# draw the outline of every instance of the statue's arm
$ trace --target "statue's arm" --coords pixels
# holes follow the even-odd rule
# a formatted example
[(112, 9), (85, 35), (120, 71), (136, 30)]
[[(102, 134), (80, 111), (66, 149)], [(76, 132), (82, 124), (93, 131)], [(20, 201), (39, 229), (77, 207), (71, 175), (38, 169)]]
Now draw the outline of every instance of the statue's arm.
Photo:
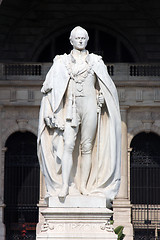
[(43, 94), (43, 99), (41, 105), (41, 106), (43, 109), (43, 114), (44, 112), (43, 116), (46, 127), (47, 125), (49, 128), (53, 128), (53, 113), (50, 102), (51, 100), (51, 91), (50, 91), (47, 93)]

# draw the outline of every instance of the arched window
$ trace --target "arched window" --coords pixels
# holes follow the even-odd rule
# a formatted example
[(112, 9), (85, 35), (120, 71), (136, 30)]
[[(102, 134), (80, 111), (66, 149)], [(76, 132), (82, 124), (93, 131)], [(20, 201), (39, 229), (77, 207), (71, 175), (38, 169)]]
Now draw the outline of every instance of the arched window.
[(36, 233), (35, 234), (36, 224), (38, 221), (38, 209), (37, 205), (39, 198), (39, 165), (37, 157), (36, 148), (36, 136), (29, 132), (22, 133), (20, 132), (16, 132), (9, 137), (6, 143), (7, 151), (6, 150), (5, 161), (4, 188), (4, 202), (6, 206), (4, 210), (4, 222), (6, 226), (6, 240), (21, 239), (24, 237), (27, 237), (23, 239), (35, 239)]
[[(103, 31), (103, 30), (95, 28), (94, 29), (90, 27), (86, 27), (87, 30), (89, 35), (90, 41), (89, 39), (87, 48), (89, 52), (97, 54), (102, 56), (105, 63), (106, 62), (133, 62), (138, 61), (133, 54), (134, 51), (130, 44), (124, 39), (122, 37), (112, 33)], [(72, 47), (69, 41), (70, 31), (68, 31), (58, 36), (54, 36), (52, 39), (45, 47), (41, 52), (37, 61), (42, 62), (49, 62), (53, 60), (54, 56), (58, 54), (58, 55), (66, 53), (69, 54), (72, 48)]]
[(131, 154), (131, 203), (138, 204), (160, 204), (160, 193), (159, 195), (160, 189), (160, 137), (157, 135), (153, 133), (141, 133), (134, 137), (134, 138), (131, 143), (131, 148), (133, 148)]
[(157, 134), (151, 133), (140, 133), (134, 137), (131, 143), (132, 152), (131, 153), (131, 163), (130, 161), (131, 167), (130, 175), (131, 191), (131, 203), (133, 204), (132, 213), (132, 220), (134, 228), (135, 236), (135, 240), (142, 239), (154, 239), (160, 235), (160, 231), (157, 229), (160, 229), (159, 215), (160, 195), (160, 138)]

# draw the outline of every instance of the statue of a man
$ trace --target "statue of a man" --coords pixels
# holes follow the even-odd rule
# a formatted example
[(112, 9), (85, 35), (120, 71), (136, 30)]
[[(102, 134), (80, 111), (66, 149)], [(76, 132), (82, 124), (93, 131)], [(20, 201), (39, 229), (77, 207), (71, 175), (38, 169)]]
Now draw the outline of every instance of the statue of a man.
[(101, 56), (90, 54), (86, 49), (87, 43), (89, 39), (87, 31), (79, 26), (71, 30), (70, 39), (73, 49), (69, 55), (65, 54), (60, 56), (56, 56), (52, 66), (47, 75), (42, 88), (43, 97), (41, 107), (39, 120), (38, 153), (40, 163), (42, 171), (45, 177), (46, 187), (48, 195), (57, 195), (62, 198), (69, 194), (98, 195), (105, 196), (108, 203), (113, 200), (118, 191), (120, 183), (120, 160), (121, 124), (118, 97), (115, 86), (108, 73)]

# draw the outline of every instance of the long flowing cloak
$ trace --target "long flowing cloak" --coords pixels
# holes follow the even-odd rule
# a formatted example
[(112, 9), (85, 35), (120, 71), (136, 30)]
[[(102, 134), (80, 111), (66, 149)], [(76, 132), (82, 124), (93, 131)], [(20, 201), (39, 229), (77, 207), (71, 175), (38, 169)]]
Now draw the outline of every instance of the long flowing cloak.
[[(99, 85), (105, 99), (105, 106), (102, 108), (99, 135), (100, 133), (100, 140), (97, 145), (98, 137), (96, 133), (92, 154), (92, 165), (87, 185), (87, 189), (90, 195), (96, 195), (105, 196), (108, 204), (114, 199), (118, 192), (120, 184), (121, 147), (121, 122), (118, 97), (116, 88), (112, 80), (109, 75), (106, 67), (100, 56), (93, 54), (89, 54), (89, 63), (97, 77)], [(42, 172), (45, 178), (46, 187), (48, 195), (56, 195), (62, 184), (61, 161), (63, 153), (63, 130), (65, 118), (64, 96), (67, 89), (70, 77), (70, 71), (69, 67), (70, 55), (64, 54), (55, 58), (52, 66), (47, 75), (42, 88), (43, 95), (39, 117), (38, 142), (38, 156)], [(77, 194), (79, 187), (80, 189), (81, 161), (81, 154), (79, 146), (79, 137), (78, 135), (73, 157), (73, 165), (70, 178), (70, 194)], [(48, 129), (43, 118), (48, 117), (54, 122), (56, 127), (52, 129)], [(99, 152), (97, 157), (97, 151)]]

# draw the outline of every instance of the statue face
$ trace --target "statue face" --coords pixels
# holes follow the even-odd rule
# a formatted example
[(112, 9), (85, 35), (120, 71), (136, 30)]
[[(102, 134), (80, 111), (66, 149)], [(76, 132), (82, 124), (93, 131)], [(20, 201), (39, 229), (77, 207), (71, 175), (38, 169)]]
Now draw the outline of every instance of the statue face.
[(87, 45), (88, 40), (87, 40), (85, 32), (81, 29), (77, 29), (73, 35), (71, 41), (72, 46), (73, 44), (73, 48), (82, 51), (80, 50), (84, 50)]

